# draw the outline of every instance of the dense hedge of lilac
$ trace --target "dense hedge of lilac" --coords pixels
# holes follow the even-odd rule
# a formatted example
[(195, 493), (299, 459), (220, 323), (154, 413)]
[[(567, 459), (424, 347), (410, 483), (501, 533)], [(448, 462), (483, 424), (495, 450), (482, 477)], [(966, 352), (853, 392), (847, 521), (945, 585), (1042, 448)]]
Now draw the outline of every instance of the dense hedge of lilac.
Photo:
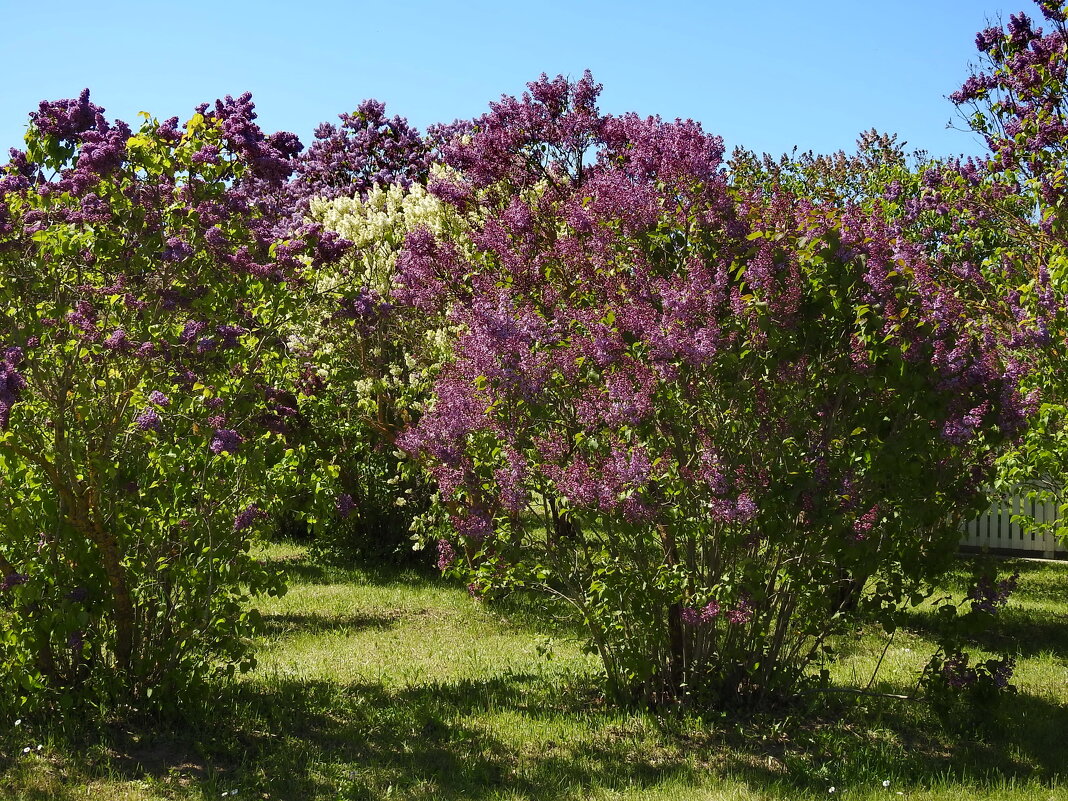
[(720, 141), (692, 122), (601, 115), (594, 104), (599, 90), (588, 75), (577, 83), (542, 78), (521, 98), (506, 98), (442, 151), (456, 178), (431, 184), (431, 191), (478, 221), (462, 243), (414, 231), (400, 259), (395, 301), (450, 320), (458, 329), (454, 350), (435, 385), (428, 412), (397, 440), (400, 447), (429, 464), (459, 538), (441, 546), (443, 564), (455, 559), (481, 592), (504, 586), (540, 589), (567, 599), (587, 626), (616, 696), (657, 699), (758, 697), (792, 688), (827, 637), (861, 603), (889, 612), (938, 571), (956, 546), (958, 520), (976, 501), (996, 447), (1021, 429), (1025, 412), (1017, 366), (1004, 360), (1003, 333), (971, 317), (971, 307), (901, 232), (858, 206), (822, 203), (784, 187), (727, 180)]
[[(988, 159), (909, 161), (891, 136), (865, 135), (855, 156), (760, 159), (741, 151), (725, 163), (722, 141), (692, 121), (601, 114), (594, 79), (539, 78), (480, 117), (420, 133), (373, 100), (319, 130), (306, 152), (293, 134), (260, 132), (249, 96), (200, 107), (185, 125), (147, 117), (137, 131), (81, 98), (42, 104), (0, 176), (0, 473), (6, 501), (0, 508), (0, 656), (8, 667), (0, 686), (19, 705), (69, 706), (112, 697), (173, 704), (203, 676), (253, 664), (247, 640), (257, 619), (247, 595), (283, 590), (277, 576), (248, 555), (253, 535), (297, 496), (312, 528), (356, 520), (367, 537), (402, 504), (419, 498), (424, 530), (439, 522), (438, 562), (482, 596), (513, 588), (551, 594), (571, 605), (603, 663), (608, 690), (619, 700), (724, 704), (793, 692), (834, 632), (862, 612), (892, 627), (902, 606), (917, 602), (954, 550), (959, 522), (977, 506), (998, 454), (1024, 435), (1024, 446), (1001, 458), (1012, 476), (1065, 461), (1064, 395), (1055, 379), (1065, 351), (1064, 139), (1065, 17), (1062, 6), (1042, 2), (1049, 34), (1020, 14), (978, 36), (986, 66), (953, 97), (991, 146)], [(947, 650), (940, 674), (954, 675), (964, 656)]]
[(275, 500), (262, 483), (266, 469), (282, 460), (299, 420), (283, 367), (279, 322), (298, 311), (305, 272), (340, 254), (338, 238), (306, 224), (278, 243), (274, 220), (259, 213), (249, 186), (282, 185), (299, 144), (291, 134), (266, 136), (258, 129), (249, 96), (200, 107), (185, 125), (146, 117), (139, 130), (107, 120), (85, 91), (79, 99), (45, 103), (31, 117), (24, 150), (14, 152), (0, 179), (0, 285), (5, 311), (0, 322), (3, 349), (0, 449), (4, 495), (0, 567), (5, 576), (0, 644), (5, 696), (28, 703), (64, 704), (113, 697), (172, 701), (200, 676), (252, 663), (247, 644), (256, 613), (245, 605), (247, 593), (282, 591), (279, 577), (248, 555), (250, 535)]

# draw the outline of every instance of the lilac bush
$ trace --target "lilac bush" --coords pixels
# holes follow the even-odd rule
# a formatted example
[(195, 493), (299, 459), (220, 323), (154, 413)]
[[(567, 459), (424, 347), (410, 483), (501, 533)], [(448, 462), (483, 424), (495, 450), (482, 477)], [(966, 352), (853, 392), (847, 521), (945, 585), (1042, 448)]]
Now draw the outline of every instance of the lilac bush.
[(409, 527), (429, 502), (430, 490), (417, 469), (395, 457), (391, 443), (402, 414), (412, 414), (411, 399), (426, 393), (406, 387), (427, 383), (411, 365), (426, 348), (419, 340), (423, 321), (394, 313), (388, 301), (393, 261), (404, 237), (396, 238), (406, 215), (418, 217), (420, 201), (428, 200), (424, 187), (430, 173), (432, 143), (400, 116), (387, 116), (383, 103), (364, 99), (353, 113), (340, 115), (338, 124), (318, 125), (312, 146), (289, 159), (293, 174), (284, 182), (246, 181), (246, 191), (264, 216), (277, 220), (276, 234), (283, 237), (292, 229), (321, 226), (342, 237), (352, 251), (344, 259), (317, 267), (309, 277), (304, 310), (294, 317), (287, 336), (293, 356), (289, 380), (305, 423), (296, 448), (305, 465), (301, 472), (316, 476), (310, 483), (291, 472), (271, 478), (288, 485), (292, 500), (279, 514), (281, 529), (311, 537), (319, 557), (410, 559), (414, 553)]
[(332, 474), (337, 480), (318, 484), (308, 500), (305, 519), (314, 532), (314, 548), (321, 556), (337, 559), (367, 558), (400, 561), (422, 558), (414, 549), (424, 537), (412, 538), (430, 524), (433, 488), (415, 464), (400, 457), (393, 445), (398, 431), (417, 418), (446, 350), (445, 321), (390, 301), (397, 277), (397, 257), (410, 231), (425, 227), (444, 232), (465, 225), (459, 215), (416, 182), (406, 186), (399, 182), (385, 188), (374, 185), (361, 196), (317, 197), (309, 202), (309, 217), (352, 244), (350, 252), (335, 264), (315, 272), (310, 303), (292, 337), (300, 352), (298, 383), (301, 387), (301, 409), (309, 421), (308, 436), (318, 475)]
[(1017, 690), (1011, 682), (1016, 662), (1015, 653), (976, 659), (967, 649), (984, 634), (988, 634), (1017, 586), (1019, 572), (998, 581), (993, 563), (988, 560), (977, 561), (971, 586), (963, 601), (966, 607), (962, 615), (955, 603), (945, 602), (936, 609), (940, 618), (938, 648), (926, 665), (919, 682), (927, 701), (946, 726), (973, 734), (984, 735), (996, 731), (1003, 723), (1004, 701)]
[(602, 115), (595, 104), (600, 89), (588, 74), (576, 82), (542, 77), (520, 98), (504, 98), (441, 149), (452, 175), (430, 181), (429, 190), (471, 220), (469, 232), (412, 230), (399, 257), (392, 303), (450, 322), (457, 334), (426, 411), (396, 439), (402, 449), (427, 463), (452, 521), (453, 541), (439, 545), (439, 563), (469, 577), (478, 592), (521, 587), (565, 599), (585, 625), (614, 697), (648, 702), (757, 700), (792, 690), (829, 635), (862, 604), (887, 617), (944, 566), (958, 539), (956, 525), (977, 501), (995, 448), (1019, 430), (1025, 416), (1018, 371), (1002, 359), (1001, 331), (969, 318), (955, 291), (914, 243), (858, 204), (825, 203), (797, 191), (732, 180), (722, 164), (722, 142), (691, 121)]
[[(999, 484), (1009, 491), (1031, 490), (1039, 500), (1056, 504), (1062, 511), (1068, 499), (1068, 397), (1062, 377), (1067, 366), (1065, 345), (1068, 334), (1068, 278), (1065, 268), (1068, 246), (1065, 170), (1068, 160), (1068, 54), (1068, 6), (1056, 0), (1037, 2), (1041, 25), (1024, 13), (1011, 14), (1006, 25), (988, 27), (975, 37), (980, 63), (960, 89), (951, 96), (972, 130), (983, 136), (990, 151), (981, 159), (953, 165), (931, 177), (932, 189), (953, 200), (951, 212), (965, 232), (947, 243), (947, 251), (960, 252), (1005, 296), (1012, 300), (1021, 330), (1015, 344), (1035, 367), (1027, 381), (1041, 401), (1033, 424), (1020, 444), (1000, 459)], [(1024, 518), (1025, 526), (1043, 533), (1068, 534), (1064, 521), (1043, 524)]]
[(7, 312), (0, 323), (0, 467), (5, 497), (0, 569), (7, 578), (0, 599), (0, 652), (9, 670), (1, 680), (8, 698), (37, 706), (115, 697), (142, 703), (174, 704), (200, 677), (253, 664), (248, 637), (257, 614), (244, 603), (250, 593), (283, 591), (278, 575), (248, 555), (259, 514), (274, 505), (273, 488), (256, 479), (291, 454), (286, 443), (301, 423), (279, 382), (285, 373), (284, 323), (300, 309), (307, 268), (338, 256), (338, 238), (310, 224), (277, 241), (278, 220), (263, 216), (249, 188), (283, 183), (300, 144), (291, 134), (262, 134), (249, 95), (200, 106), (186, 124), (146, 117), (138, 130), (106, 119), (85, 91), (78, 99), (45, 102), (31, 116), (24, 150), (14, 150), (0, 173), (0, 287)]
[(274, 175), (260, 176), (254, 173), (245, 179), (245, 192), (264, 217), (278, 220), (275, 234), (284, 236), (290, 228), (299, 227), (309, 216), (313, 200), (332, 200), (340, 198), (364, 198), (373, 188), (385, 189), (395, 185), (404, 189), (427, 182), (432, 159), (433, 137), (428, 141), (404, 117), (386, 115), (384, 103), (366, 98), (353, 112), (339, 115), (339, 124), (322, 123), (315, 130), (313, 143), (306, 149), (290, 148), (287, 154), (287, 179), (280, 181)]

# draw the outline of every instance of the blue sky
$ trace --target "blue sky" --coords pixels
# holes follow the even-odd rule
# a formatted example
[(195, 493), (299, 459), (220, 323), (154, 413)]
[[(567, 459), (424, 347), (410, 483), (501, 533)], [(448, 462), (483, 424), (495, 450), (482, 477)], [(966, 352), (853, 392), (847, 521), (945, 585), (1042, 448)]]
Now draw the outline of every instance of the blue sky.
[(0, 83), (0, 153), (20, 143), (28, 112), (42, 99), (74, 96), (86, 85), (110, 116), (134, 121), (138, 111), (185, 118), (197, 103), (251, 90), (265, 130), (294, 130), (307, 145), (315, 125), (374, 96), (421, 128), (433, 122), (477, 115), (502, 94), (517, 94), (541, 72), (578, 76), (588, 67), (603, 85), (602, 110), (694, 118), (735, 146), (779, 154), (797, 146), (822, 152), (851, 148), (858, 132), (876, 126), (936, 155), (981, 152), (982, 146), (972, 135), (945, 129), (956, 111), (945, 97), (959, 86), (975, 56), (973, 35), (991, 19), (1021, 10), (1040, 16), (1030, 0), (999, 6), (996, 0), (899, 0), (871, 4), (858, 0), (762, 0), (665, 0), (659, 4), (626, 0), (477, 0), (473, 2), (326, 0), (280, 3), (269, 0), (186, 0), (180, 3), (0, 0), (4, 30), (0, 53), (5, 80)]

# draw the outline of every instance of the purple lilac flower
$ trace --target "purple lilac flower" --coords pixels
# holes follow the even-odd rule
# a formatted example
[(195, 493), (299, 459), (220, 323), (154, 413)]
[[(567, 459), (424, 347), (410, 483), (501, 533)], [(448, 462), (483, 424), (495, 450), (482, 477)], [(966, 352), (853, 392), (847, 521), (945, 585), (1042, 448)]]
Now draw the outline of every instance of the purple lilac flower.
[(154, 390), (149, 394), (148, 398), (150, 402), (160, 407), (165, 407), (169, 406), (170, 402), (169, 398), (165, 394), (158, 390)]
[(5, 350), (0, 358), (0, 430), (7, 428), (11, 409), (18, 400), (23, 390), (27, 385), (25, 378), (18, 372), (17, 368), (23, 359), (23, 352), (21, 348), (11, 347)]
[(853, 525), (855, 539), (859, 541), (866, 539), (866, 538), (873, 528), (878, 519), (879, 513), (879, 506), (875, 505), (869, 509), (866, 513), (856, 520)]
[(753, 615), (753, 607), (747, 598), (740, 598), (735, 608), (731, 609), (726, 612), (726, 616), (730, 623), (735, 624), (743, 624), (749, 622)]
[(91, 341), (98, 340), (100, 333), (97, 328), (97, 314), (91, 303), (85, 300), (80, 300), (75, 305), (75, 309), (67, 314), (66, 319), (72, 326), (80, 331), (84, 339)]
[(443, 572), (456, 560), (456, 553), (451, 543), (446, 540), (442, 539), (437, 542), (438, 556), (436, 564), (439, 570)]
[(177, 262), (188, 258), (193, 255), (193, 248), (187, 243), (176, 237), (171, 237), (167, 240), (165, 249), (162, 256), (165, 261)]
[(688, 626), (694, 627), (706, 625), (719, 616), (721, 609), (720, 605), (717, 601), (712, 600), (702, 608), (687, 607), (682, 610), (681, 615), (682, 622)]
[(216, 429), (213, 434), (209, 447), (212, 453), (216, 454), (236, 452), (238, 448), (244, 439), (233, 429)]
[(185, 324), (179, 339), (181, 343), (186, 345), (194, 343), (199, 337), (201, 333), (206, 327), (206, 323), (194, 320), (188, 320)]
[(221, 325), (216, 327), (216, 333), (221, 341), (220, 344), (224, 347), (234, 347), (238, 342), (239, 337), (247, 333), (246, 329), (240, 326)]
[(758, 512), (758, 508), (755, 502), (749, 494), (745, 493), (741, 493), (738, 497), (735, 508), (736, 514), (736, 519), (740, 522), (747, 522), (753, 519)]
[(476, 541), (481, 541), (493, 532), (492, 518), (482, 509), (470, 509), (464, 515), (453, 516), (453, 524), (458, 534), (468, 537)]
[(976, 682), (978, 678), (976, 671), (968, 666), (969, 658), (967, 654), (959, 653), (947, 657), (942, 667), (942, 675), (948, 686), (954, 688), (962, 688)]
[(151, 408), (145, 408), (135, 419), (135, 423), (138, 429), (144, 431), (158, 431), (161, 425), (161, 419), (155, 409)]
[(351, 495), (347, 493), (341, 493), (338, 497), (335, 506), (337, 512), (342, 518), (346, 518), (355, 510), (356, 505)]
[(995, 583), (990, 576), (982, 576), (970, 590), (965, 599), (972, 601), (972, 610), (992, 614), (1007, 603), (1008, 598), (1017, 586), (1020, 572), (1016, 571), (1013, 575), (999, 582)]
[(235, 516), (233, 527), (235, 532), (239, 532), (251, 527), (255, 521), (266, 516), (259, 508), (256, 504), (251, 504)]
[(701, 621), (701, 615), (698, 609), (687, 607), (682, 609), (680, 617), (683, 623), (688, 626), (693, 627), (700, 625)]
[(212, 145), (205, 145), (192, 155), (192, 161), (197, 164), (217, 164), (220, 152), (218, 146)]
[(0, 590), (6, 591), (13, 587), (25, 584), (29, 579), (28, 575), (16, 572), (5, 576), (2, 582), (0, 582)]
[(110, 350), (118, 352), (128, 352), (134, 348), (134, 344), (129, 338), (125, 330), (120, 328), (116, 330), (104, 340), (104, 347)]

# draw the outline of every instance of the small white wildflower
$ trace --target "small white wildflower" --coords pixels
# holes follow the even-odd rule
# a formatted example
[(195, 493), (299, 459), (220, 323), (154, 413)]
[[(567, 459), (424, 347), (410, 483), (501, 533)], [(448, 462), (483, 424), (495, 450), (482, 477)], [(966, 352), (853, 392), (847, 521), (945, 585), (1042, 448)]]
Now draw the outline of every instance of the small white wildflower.
[(882, 782), (882, 786), (887, 789), (891, 784), (890, 780), (887, 779)]
[(31, 749), (28, 745), (26, 748), (25, 746), (22, 752), (23, 753), (25, 754), (30, 753)]
[(830, 786), (827, 793), (832, 794), (836, 792), (836, 788), (835, 786), (831, 786), (831, 788)]
[(22, 724), (22, 720), (20, 719), (16, 719), (14, 723), (14, 726), (19, 726)]
[(42, 744), (38, 744), (36, 747), (37, 752), (38, 751), (40, 751), (43, 749), (43, 745)]

